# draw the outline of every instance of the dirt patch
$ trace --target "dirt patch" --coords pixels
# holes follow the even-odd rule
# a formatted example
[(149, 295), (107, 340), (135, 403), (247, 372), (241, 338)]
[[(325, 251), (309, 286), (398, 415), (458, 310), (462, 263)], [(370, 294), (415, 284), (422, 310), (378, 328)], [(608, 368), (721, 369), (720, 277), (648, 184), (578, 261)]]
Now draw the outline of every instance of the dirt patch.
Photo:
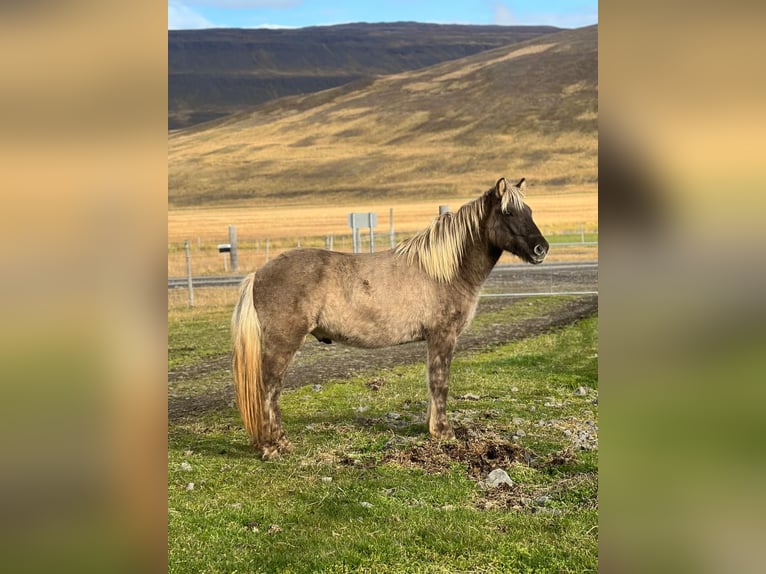
[(463, 427), (455, 427), (456, 441), (440, 441), (428, 440), (421, 444), (388, 453), (384, 456), (382, 462), (393, 463), (406, 468), (418, 468), (430, 473), (438, 473), (446, 471), (455, 463), (463, 463), (467, 465), (469, 475), (478, 480), (484, 478), (494, 468), (506, 468), (516, 461), (530, 464), (534, 455), (525, 448), (499, 437)]
[[(475, 428), (455, 427), (456, 440), (447, 442), (429, 440), (385, 454), (381, 462), (385, 464), (393, 464), (406, 468), (415, 468), (430, 473), (441, 473), (451, 469), (455, 463), (466, 465), (468, 476), (479, 484), (473, 503), (476, 508), (484, 510), (500, 509), (546, 513), (557, 516), (561, 511), (549, 505), (569, 489), (589, 481), (594, 482), (598, 479), (595, 473), (586, 473), (564, 476), (550, 484), (532, 484), (526, 483), (502, 484), (493, 488), (487, 487), (483, 482), (491, 471), (498, 469), (508, 470), (514, 465), (521, 464), (535, 469), (544, 470), (563, 465), (574, 464), (577, 455), (570, 448), (542, 457), (530, 450), (489, 432), (483, 432)], [(596, 497), (582, 502), (581, 507), (596, 507)], [(348, 463), (359, 464), (350, 458)]]
[(539, 456), (532, 451), (494, 433), (480, 430), (476, 427), (461, 427), (455, 426), (456, 439), (452, 441), (442, 441), (428, 440), (423, 443), (389, 452), (383, 457), (382, 462), (395, 464), (408, 468), (417, 468), (430, 473), (438, 473), (446, 471), (455, 463), (466, 464), (469, 476), (481, 481), (493, 470), (499, 468), (506, 469), (515, 463), (520, 463), (533, 468), (541, 469), (570, 464), (576, 462), (576, 455), (572, 449), (568, 448), (543, 457)]

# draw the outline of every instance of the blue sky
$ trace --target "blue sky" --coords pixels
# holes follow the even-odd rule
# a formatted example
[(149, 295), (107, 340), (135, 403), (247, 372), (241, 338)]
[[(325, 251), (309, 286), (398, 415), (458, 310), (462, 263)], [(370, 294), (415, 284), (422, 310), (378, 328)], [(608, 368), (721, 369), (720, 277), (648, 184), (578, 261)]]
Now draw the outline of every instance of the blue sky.
[(448, 24), (452, 23), (484, 25), (494, 24), (509, 25), (551, 25), (566, 28), (573, 28), (598, 23), (598, 0), (502, 0), (472, 0), (456, 1), (434, 0), (168, 0), (168, 29), (181, 29), (221, 27), (255, 28), (260, 27), (299, 27), (358, 22), (415, 21)]

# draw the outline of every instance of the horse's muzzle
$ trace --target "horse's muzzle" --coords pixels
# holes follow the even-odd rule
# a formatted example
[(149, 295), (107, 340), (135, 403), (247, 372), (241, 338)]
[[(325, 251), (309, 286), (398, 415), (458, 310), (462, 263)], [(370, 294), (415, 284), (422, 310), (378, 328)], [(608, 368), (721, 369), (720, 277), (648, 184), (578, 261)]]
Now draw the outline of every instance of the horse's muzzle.
[(537, 244), (533, 250), (535, 256), (534, 261), (535, 264), (540, 263), (544, 260), (547, 254), (548, 250), (548, 246), (541, 244)]

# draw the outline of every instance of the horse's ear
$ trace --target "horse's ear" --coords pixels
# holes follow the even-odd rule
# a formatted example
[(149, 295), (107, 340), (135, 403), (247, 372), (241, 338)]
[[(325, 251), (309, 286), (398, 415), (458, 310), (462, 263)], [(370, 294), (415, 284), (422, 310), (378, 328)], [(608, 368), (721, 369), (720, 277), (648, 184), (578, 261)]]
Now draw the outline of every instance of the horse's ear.
[(506, 178), (500, 178), (496, 183), (495, 188), (496, 194), (497, 192), (498, 197), (502, 197), (505, 193), (507, 190), (507, 185), (508, 185), (505, 179)]
[(526, 185), (525, 178), (522, 178), (516, 185), (515, 187), (519, 189), (520, 191), (525, 192), (526, 188)]

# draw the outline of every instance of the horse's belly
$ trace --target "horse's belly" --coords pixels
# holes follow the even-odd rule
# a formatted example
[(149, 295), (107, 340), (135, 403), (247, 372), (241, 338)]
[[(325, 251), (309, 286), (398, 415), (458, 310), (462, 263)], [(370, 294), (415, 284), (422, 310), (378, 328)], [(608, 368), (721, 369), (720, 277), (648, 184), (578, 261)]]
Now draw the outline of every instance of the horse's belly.
[(346, 321), (338, 323), (331, 321), (321, 323), (310, 333), (320, 340), (336, 342), (350, 346), (364, 348), (382, 348), (410, 342), (424, 340), (424, 333), (421, 325), (415, 322), (403, 322), (399, 324), (390, 322), (377, 322), (373, 320), (347, 317)]

